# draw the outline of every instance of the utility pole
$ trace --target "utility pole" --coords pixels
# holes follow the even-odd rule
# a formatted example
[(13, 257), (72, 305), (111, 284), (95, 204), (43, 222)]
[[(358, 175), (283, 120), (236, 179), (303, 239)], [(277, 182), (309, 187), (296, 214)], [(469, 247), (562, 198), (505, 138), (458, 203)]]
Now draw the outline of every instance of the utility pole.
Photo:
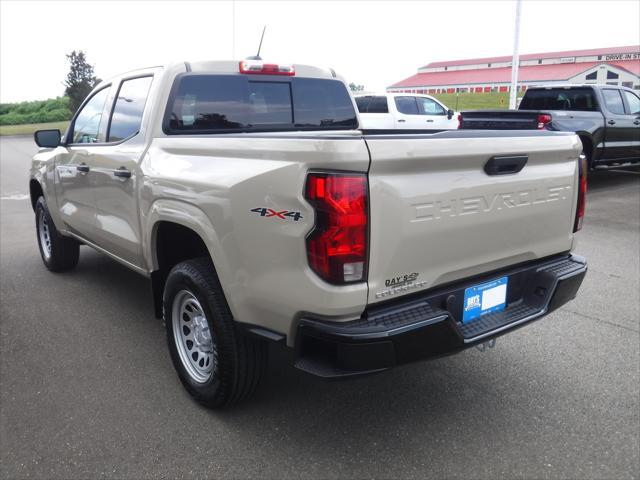
[(514, 38), (514, 45), (512, 63), (511, 82), (509, 108), (511, 109), (515, 109), (516, 105), (519, 62), (519, 39), (521, 8), (522, 0), (516, 0), (516, 10)]

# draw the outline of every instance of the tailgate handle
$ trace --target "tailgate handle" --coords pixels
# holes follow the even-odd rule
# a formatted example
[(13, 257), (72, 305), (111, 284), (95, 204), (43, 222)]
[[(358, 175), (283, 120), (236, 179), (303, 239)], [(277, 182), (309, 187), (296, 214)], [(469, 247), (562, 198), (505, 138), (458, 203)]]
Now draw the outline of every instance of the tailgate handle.
[(485, 164), (484, 171), (489, 175), (495, 175), (514, 174), (520, 172), (526, 164), (529, 156), (523, 155), (521, 156), (515, 156), (493, 157)]

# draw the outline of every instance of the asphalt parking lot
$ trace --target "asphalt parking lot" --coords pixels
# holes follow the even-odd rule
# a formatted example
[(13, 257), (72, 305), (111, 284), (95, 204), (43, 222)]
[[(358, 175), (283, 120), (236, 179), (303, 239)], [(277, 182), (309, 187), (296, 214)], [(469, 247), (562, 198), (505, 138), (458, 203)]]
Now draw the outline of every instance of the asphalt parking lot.
[(349, 382), (322, 382), (292, 369), (288, 352), (272, 351), (268, 380), (252, 400), (226, 412), (211, 412), (195, 404), (183, 389), (171, 365), (161, 323), (153, 317), (148, 280), (83, 246), (78, 269), (59, 276), (46, 271), (38, 255), (33, 216), (27, 196), (27, 167), (35, 147), (30, 137), (3, 137), (0, 142), (0, 478), (182, 478), (210, 476), (240, 478), (637, 478), (640, 474), (640, 171), (600, 171), (590, 177), (586, 220), (576, 252), (587, 257), (591, 267), (577, 299), (545, 319), (499, 339), (495, 348), (484, 353), (475, 350)]

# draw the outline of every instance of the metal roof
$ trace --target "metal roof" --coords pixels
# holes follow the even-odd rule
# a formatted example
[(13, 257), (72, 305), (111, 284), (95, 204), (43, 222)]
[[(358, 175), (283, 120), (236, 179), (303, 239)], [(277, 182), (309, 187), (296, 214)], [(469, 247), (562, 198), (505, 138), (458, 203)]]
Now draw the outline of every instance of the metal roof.
[[(566, 57), (602, 55), (612, 54), (636, 53), (640, 52), (640, 45), (626, 46), (579, 50), (575, 50), (541, 53), (520, 55), (519, 60), (529, 60), (546, 59)], [(449, 66), (471, 65), (487, 63), (493, 63), (508, 62), (512, 60), (512, 56), (500, 56), (498, 57), (491, 57), (471, 59), (466, 59), (450, 61), (432, 62), (420, 68), (431, 68)]]
[[(511, 83), (511, 67), (501, 67), (499, 68), (490, 68), (466, 70), (442, 71), (437, 72), (419, 73), (394, 84), (390, 87), (415, 87), (497, 83)], [(565, 64), (555, 64), (524, 66), (519, 67), (518, 82), (547, 81), (556, 81), (567, 80), (600, 64), (607, 65), (625, 70), (640, 76), (640, 60), (629, 60), (627, 61), (605, 62), (585, 62)]]

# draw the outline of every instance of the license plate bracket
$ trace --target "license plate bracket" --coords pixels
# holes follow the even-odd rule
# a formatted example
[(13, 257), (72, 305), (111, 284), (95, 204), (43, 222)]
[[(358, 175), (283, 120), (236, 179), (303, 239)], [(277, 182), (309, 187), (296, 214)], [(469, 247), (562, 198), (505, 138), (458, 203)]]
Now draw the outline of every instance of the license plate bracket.
[(462, 309), (463, 311), (462, 320), (464, 324), (473, 321), (486, 314), (503, 310), (506, 306), (506, 295), (509, 277), (505, 276), (500, 278), (479, 284), (465, 289), (464, 300)]

